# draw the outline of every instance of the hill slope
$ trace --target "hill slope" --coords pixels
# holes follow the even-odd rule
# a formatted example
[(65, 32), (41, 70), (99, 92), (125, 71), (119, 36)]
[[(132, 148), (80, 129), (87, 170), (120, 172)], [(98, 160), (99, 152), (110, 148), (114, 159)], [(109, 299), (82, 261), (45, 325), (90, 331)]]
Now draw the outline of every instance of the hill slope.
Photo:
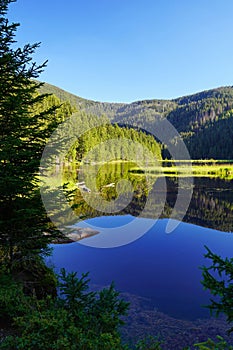
[(127, 104), (121, 103), (108, 103), (92, 101), (76, 96), (54, 86), (46, 83), (41, 90), (43, 92), (52, 93), (59, 97), (62, 101), (70, 101), (71, 104), (85, 112), (99, 116), (104, 114), (109, 118), (112, 123), (124, 124), (129, 123), (133, 126), (147, 130), (156, 127), (156, 120), (163, 118), (167, 118), (181, 134), (189, 150), (191, 157), (195, 159), (211, 158), (220, 159), (233, 159), (233, 87), (222, 87), (171, 100), (149, 100), (139, 101)]

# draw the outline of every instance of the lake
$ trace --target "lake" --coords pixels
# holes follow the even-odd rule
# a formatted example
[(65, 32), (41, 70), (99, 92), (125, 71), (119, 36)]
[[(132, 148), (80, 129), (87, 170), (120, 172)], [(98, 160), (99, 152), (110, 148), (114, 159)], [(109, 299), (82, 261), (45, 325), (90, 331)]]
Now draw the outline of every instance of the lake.
[[(148, 181), (147, 174), (138, 176), (129, 172), (132, 164), (117, 164), (102, 165), (102, 171), (97, 172), (90, 167), (88, 172), (90, 179), (84, 179), (85, 186), (92, 191), (93, 174), (95, 174), (95, 187), (98, 191), (94, 199), (94, 205), (90, 205), (87, 196), (92, 194), (78, 189), (75, 201), (80, 204), (76, 209), (77, 218), (86, 214), (86, 220), (78, 220), (76, 226), (93, 228), (100, 233), (74, 243), (53, 245), (54, 251), (50, 262), (58, 269), (64, 266), (68, 271), (89, 272), (91, 280), (94, 285), (105, 286), (114, 281), (117, 289), (121, 291), (147, 298), (151, 303), (152, 308), (177, 319), (192, 320), (209, 317), (209, 311), (202, 306), (209, 303), (210, 295), (208, 291), (204, 291), (201, 283), (202, 275), (200, 267), (210, 263), (203, 257), (206, 251), (204, 246), (208, 246), (212, 251), (224, 257), (232, 257), (233, 246), (233, 182), (218, 178), (198, 177), (194, 178), (192, 198), (181, 223), (174, 219), (170, 219), (175, 228), (171, 233), (166, 233), (170, 215), (177, 199), (179, 183), (176, 177), (166, 177), (166, 193), (157, 195), (166, 199), (158, 219), (153, 217), (152, 213), (149, 209), (143, 213), (150, 189), (146, 184), (153, 187), (153, 182), (159, 182), (159, 178), (151, 177)], [(122, 178), (131, 181), (133, 188), (133, 195), (128, 205), (113, 213), (104, 213), (98, 210), (98, 196), (107, 201), (117, 200), (116, 183)], [(70, 173), (66, 170), (64, 176), (80, 183), (80, 174), (74, 172)], [(115, 241), (112, 247), (108, 242)], [(129, 237), (128, 241), (124, 241), (124, 237)]]

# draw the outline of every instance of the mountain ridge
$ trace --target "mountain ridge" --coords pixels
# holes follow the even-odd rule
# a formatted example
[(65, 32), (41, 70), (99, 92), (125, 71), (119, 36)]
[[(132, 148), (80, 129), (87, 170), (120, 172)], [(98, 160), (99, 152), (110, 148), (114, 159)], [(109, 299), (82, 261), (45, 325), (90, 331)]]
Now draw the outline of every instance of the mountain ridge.
[(220, 159), (233, 159), (233, 86), (224, 86), (169, 100), (165, 99), (155, 99), (135, 101), (131, 103), (121, 103), (101, 102), (85, 99), (70, 93), (51, 84), (45, 83), (41, 89), (41, 93), (53, 93), (63, 101), (68, 101), (79, 110), (83, 111), (88, 114), (99, 116), (104, 115), (108, 117), (111, 123), (116, 123), (120, 125), (129, 125), (137, 129), (152, 130), (156, 127), (156, 123), (160, 120), (166, 118), (175, 127), (182, 137), (193, 159), (213, 158)]
[(70, 95), (83, 101), (87, 101), (91, 103), (111, 104), (116, 105), (127, 105), (144, 102), (161, 101), (174, 101), (174, 102), (192, 97), (196, 97), (201, 95), (201, 94), (206, 97), (208, 97), (212, 94), (217, 94), (219, 91), (231, 89), (233, 90), (233, 85), (214, 87), (216, 88), (207, 89), (196, 92), (190, 94), (184, 95), (169, 99), (163, 98), (156, 98), (148, 99), (150, 98), (145, 99), (135, 100), (131, 102), (107, 102), (103, 101), (93, 100), (77, 95), (55, 85), (47, 82), (42, 82), (46, 88), (42, 87), (41, 90), (43, 91), (41, 92), (54, 90), (59, 91), (68, 95)]

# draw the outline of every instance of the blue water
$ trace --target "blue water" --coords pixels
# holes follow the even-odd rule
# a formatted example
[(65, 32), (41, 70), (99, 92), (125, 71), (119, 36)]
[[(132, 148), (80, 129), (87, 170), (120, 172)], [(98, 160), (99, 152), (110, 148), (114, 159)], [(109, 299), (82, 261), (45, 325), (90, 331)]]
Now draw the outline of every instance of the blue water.
[[(165, 229), (169, 219), (160, 219), (151, 227), (142, 237), (129, 244), (115, 248), (95, 248), (78, 243), (56, 245), (52, 245), (54, 249), (52, 261), (57, 270), (64, 266), (68, 271), (89, 272), (92, 283), (100, 285), (107, 285), (114, 281), (118, 290), (150, 298), (155, 308), (177, 318), (192, 319), (200, 318), (209, 316), (209, 311), (202, 306), (208, 304), (210, 295), (208, 291), (204, 291), (201, 282), (202, 274), (199, 266), (209, 265), (210, 261), (204, 258), (205, 250), (204, 245), (208, 246), (212, 251), (222, 256), (232, 256), (233, 246), (233, 234), (222, 232), (185, 223), (181, 223), (172, 234), (166, 234)], [(90, 224), (99, 227), (100, 233), (102, 228), (122, 226), (133, 220), (132, 215), (123, 216), (101, 217), (85, 221)], [(91, 238), (81, 241), (85, 243), (89, 240), (102, 240), (101, 233)], [(140, 227), (148, 226), (148, 219), (140, 219)]]

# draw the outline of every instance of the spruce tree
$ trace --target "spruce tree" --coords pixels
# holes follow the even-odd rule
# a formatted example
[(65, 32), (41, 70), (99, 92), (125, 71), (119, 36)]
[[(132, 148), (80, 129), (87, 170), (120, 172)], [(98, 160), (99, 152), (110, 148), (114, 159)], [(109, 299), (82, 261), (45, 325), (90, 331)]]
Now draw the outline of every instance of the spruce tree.
[(57, 123), (56, 115), (56, 107), (42, 110), (38, 107), (48, 95), (42, 95), (38, 93), (41, 84), (35, 80), (45, 68), (47, 62), (37, 65), (32, 59), (33, 54), (40, 44), (27, 44), (22, 48), (16, 48), (15, 34), (19, 25), (18, 23), (9, 23), (7, 17), (8, 5), (16, 0), (0, 0), (0, 160), (1, 164), (0, 173), (0, 263), (11, 270), (17, 266), (29, 266), (31, 261), (46, 247), (48, 238), (44, 235), (45, 227), (48, 231), (48, 223), (39, 194), (38, 173), (41, 155), (47, 139)]

